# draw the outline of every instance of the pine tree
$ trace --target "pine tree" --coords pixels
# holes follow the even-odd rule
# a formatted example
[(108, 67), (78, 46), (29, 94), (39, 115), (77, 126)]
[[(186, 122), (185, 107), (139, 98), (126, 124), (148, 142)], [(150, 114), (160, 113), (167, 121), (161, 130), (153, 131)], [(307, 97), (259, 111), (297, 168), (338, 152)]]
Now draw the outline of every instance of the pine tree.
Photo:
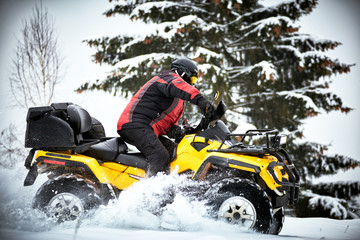
[[(275, 128), (291, 135), (288, 147), (300, 171), (304, 190), (297, 212), (299, 216), (325, 215), (336, 218), (345, 218), (353, 216), (346, 201), (360, 193), (359, 183), (336, 183), (339, 189), (346, 189), (346, 197), (335, 192), (334, 188), (311, 185), (312, 178), (324, 175), (334, 174), (340, 170), (359, 166), (359, 162), (341, 155), (329, 156), (325, 154), (327, 146), (319, 144), (302, 141), (303, 133), (301, 127), (303, 119), (315, 116), (323, 112), (338, 110), (345, 113), (350, 112), (351, 108), (344, 106), (340, 97), (328, 90), (331, 81), (330, 76), (349, 72), (352, 66), (326, 56), (325, 51), (333, 49), (342, 43), (297, 32), (300, 27), (295, 23), (301, 16), (309, 14), (317, 4), (317, 0), (299, 0), (283, 3), (273, 7), (264, 7), (255, 0), (232, 1), (218, 0), (166, 1), (133, 0), (135, 1), (117, 1), (109, 11), (103, 13), (108, 17), (120, 14), (128, 15), (131, 20), (156, 24), (151, 33), (142, 36), (120, 35), (112, 38), (106, 37), (86, 41), (89, 46), (95, 48), (94, 61), (100, 64), (114, 65), (114, 71), (105, 79), (84, 83), (77, 91), (98, 89), (127, 97), (135, 93), (146, 81), (159, 72), (169, 68), (171, 61), (184, 56), (197, 61), (202, 81), (196, 86), (204, 93), (210, 95), (221, 89), (223, 99), (228, 107), (227, 124), (234, 130), (238, 122), (250, 122), (258, 128)], [(333, 213), (329, 207), (329, 201), (335, 202), (339, 209), (346, 210)], [(196, 117), (196, 109), (187, 107), (187, 117)], [(320, 204), (315, 204), (316, 199), (321, 199)], [(323, 207), (321, 214), (316, 211)], [(324, 194), (324, 198), (315, 193)]]

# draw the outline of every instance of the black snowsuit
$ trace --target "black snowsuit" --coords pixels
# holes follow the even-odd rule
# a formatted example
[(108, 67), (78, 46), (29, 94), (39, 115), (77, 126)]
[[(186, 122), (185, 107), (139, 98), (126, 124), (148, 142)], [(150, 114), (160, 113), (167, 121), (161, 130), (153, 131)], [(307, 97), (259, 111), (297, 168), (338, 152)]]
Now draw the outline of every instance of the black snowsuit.
[(170, 160), (170, 154), (158, 137), (164, 135), (169, 131), (173, 125), (176, 125), (182, 114), (184, 109), (183, 99), (197, 105), (205, 99), (198, 90), (189, 84), (173, 71), (166, 71), (154, 77), (145, 84), (135, 95), (130, 101), (121, 115), (119, 119), (117, 128), (120, 135), (124, 140), (136, 146), (148, 160), (147, 176), (151, 176), (156, 175), (159, 171), (168, 172)]

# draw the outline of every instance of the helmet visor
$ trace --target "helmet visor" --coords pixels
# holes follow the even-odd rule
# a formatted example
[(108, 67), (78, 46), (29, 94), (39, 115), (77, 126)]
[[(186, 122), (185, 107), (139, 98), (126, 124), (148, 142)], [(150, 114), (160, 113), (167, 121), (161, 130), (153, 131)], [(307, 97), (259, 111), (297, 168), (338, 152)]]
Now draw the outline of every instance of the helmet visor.
[(193, 74), (190, 78), (190, 82), (191, 84), (195, 84), (198, 79), (198, 76), (194, 74), (194, 76)]

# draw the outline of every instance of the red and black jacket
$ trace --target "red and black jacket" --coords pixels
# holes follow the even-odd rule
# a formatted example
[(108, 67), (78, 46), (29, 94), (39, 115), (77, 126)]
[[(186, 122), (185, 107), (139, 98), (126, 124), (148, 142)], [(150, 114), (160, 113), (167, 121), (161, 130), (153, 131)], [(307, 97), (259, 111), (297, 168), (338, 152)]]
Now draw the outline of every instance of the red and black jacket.
[(194, 104), (198, 105), (198, 103), (204, 99), (197, 89), (189, 84), (173, 71), (166, 71), (154, 77), (141, 87), (141, 88), (130, 101), (121, 115), (118, 121), (117, 128), (118, 132), (120, 130), (140, 127), (146, 125), (150, 125), (157, 136), (166, 134), (170, 129), (172, 125), (177, 124), (184, 111), (184, 105), (183, 100), (189, 101)]

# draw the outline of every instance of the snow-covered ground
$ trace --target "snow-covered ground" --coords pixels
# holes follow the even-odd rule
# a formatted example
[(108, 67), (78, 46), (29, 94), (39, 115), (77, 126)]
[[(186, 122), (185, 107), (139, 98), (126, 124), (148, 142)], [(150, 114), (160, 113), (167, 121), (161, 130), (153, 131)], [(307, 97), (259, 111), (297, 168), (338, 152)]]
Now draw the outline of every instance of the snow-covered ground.
[(334, 220), (319, 218), (310, 218), (306, 219), (292, 218), (287, 218), (283, 229), (279, 236), (267, 235), (263, 235), (255, 233), (246, 233), (237, 231), (233, 229), (229, 231), (215, 226), (211, 229), (203, 229), (199, 231), (180, 231), (158, 230), (149, 230), (138, 228), (128, 228), (90, 227), (86, 226), (79, 229), (77, 235), (74, 234), (74, 228), (57, 228), (50, 231), (39, 232), (23, 231), (11, 229), (1, 229), (0, 238), (6, 240), (62, 240), (66, 239), (87, 240), (114, 239), (149, 240), (147, 239), (166, 240), (182, 240), (186, 239), (197, 240), (211, 240), (268, 239), (284, 239), (288, 240), (315, 239), (331, 239), (335, 240), (344, 239), (359, 239), (360, 233), (359, 227), (360, 220)]
[[(359, 239), (360, 233), (360, 219), (354, 220), (336, 220), (320, 218), (302, 218), (286, 217), (284, 227), (279, 236), (266, 235), (250, 232), (245, 232), (234, 226), (207, 218), (205, 214), (206, 210), (201, 202), (189, 197), (177, 190), (179, 186), (187, 186), (190, 190), (193, 183), (185, 178), (174, 175), (168, 176), (159, 176), (155, 178), (141, 181), (120, 195), (119, 199), (111, 203), (107, 206), (103, 206), (97, 210), (89, 217), (82, 220), (76, 235), (75, 231), (77, 222), (55, 225), (43, 213), (31, 208), (32, 200), (38, 188), (48, 178), (40, 175), (34, 185), (29, 187), (23, 187), (23, 181), (27, 171), (20, 162), (12, 169), (0, 169), (0, 195), (0, 239), (5, 240), (17, 239), (21, 240), (34, 239), (38, 240), (61, 239), (94, 240), (115, 238), (128, 239), (169, 239), (173, 240), (182, 239), (208, 239), (212, 240), (231, 239)], [(165, 209), (162, 214), (156, 215), (151, 213), (159, 204), (159, 200), (166, 196), (169, 188), (175, 189), (176, 194), (173, 203), (166, 205)]]

